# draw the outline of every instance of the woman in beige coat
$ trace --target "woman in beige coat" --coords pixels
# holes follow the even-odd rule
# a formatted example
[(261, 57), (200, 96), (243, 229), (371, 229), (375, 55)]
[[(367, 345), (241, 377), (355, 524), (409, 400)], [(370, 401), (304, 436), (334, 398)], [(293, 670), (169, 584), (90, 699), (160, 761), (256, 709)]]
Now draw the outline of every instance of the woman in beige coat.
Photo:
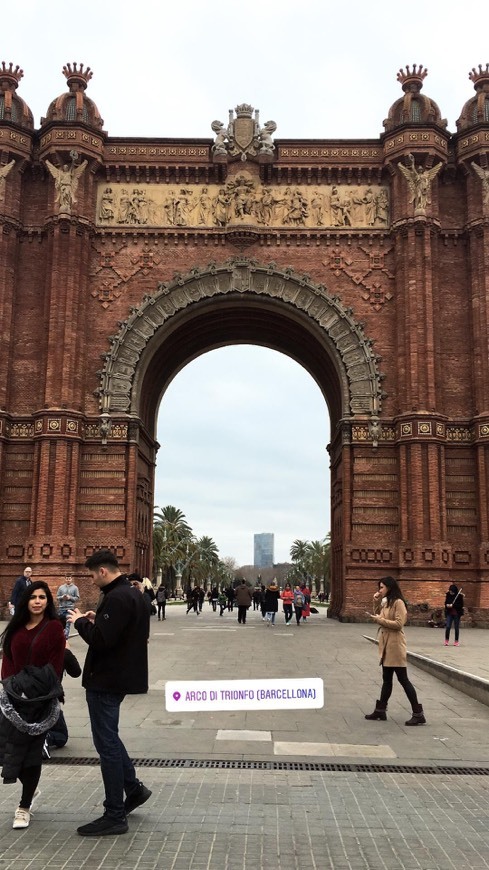
[(411, 704), (413, 713), (411, 719), (405, 722), (405, 725), (421, 725), (426, 723), (422, 707), (419, 703), (415, 689), (407, 676), (407, 652), (405, 635), (403, 628), (407, 619), (406, 605), (397, 581), (391, 577), (385, 577), (379, 581), (378, 590), (374, 595), (373, 614), (367, 613), (378, 625), (378, 646), (383, 675), (383, 680), (380, 699), (376, 703), (376, 707), (373, 713), (365, 716), (366, 719), (386, 721), (387, 704), (392, 692), (393, 677), (395, 673)]

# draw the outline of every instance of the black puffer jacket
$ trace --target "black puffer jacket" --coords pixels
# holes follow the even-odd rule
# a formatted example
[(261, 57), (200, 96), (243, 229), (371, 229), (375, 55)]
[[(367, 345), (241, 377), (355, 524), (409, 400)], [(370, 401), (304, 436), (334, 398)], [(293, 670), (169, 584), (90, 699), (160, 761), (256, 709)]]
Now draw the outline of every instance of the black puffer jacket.
[(60, 708), (58, 699), (63, 696), (62, 686), (52, 665), (48, 664), (41, 667), (28, 665), (17, 674), (2, 681), (3, 690), (0, 695), (0, 764), (2, 764), (2, 777), (5, 783), (12, 783), (16, 781), (22, 768), (41, 764), (44, 735), (57, 720)]

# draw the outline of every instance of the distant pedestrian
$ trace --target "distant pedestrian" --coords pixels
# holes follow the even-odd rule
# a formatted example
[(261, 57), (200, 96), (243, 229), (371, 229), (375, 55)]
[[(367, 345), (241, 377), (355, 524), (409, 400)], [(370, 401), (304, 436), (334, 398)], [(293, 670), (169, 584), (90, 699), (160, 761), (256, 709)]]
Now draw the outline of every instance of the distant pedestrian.
[(66, 582), (58, 587), (56, 596), (58, 605), (58, 609), (59, 615), (64, 617), (65, 626), (64, 631), (66, 639), (68, 640), (71, 624), (66, 618), (69, 610), (77, 607), (80, 600), (79, 588), (73, 582), (72, 578), (69, 574), (64, 581)]
[(216, 612), (218, 600), (219, 598), (219, 591), (218, 589), (215, 585), (211, 590), (209, 594), (210, 596), (210, 603), (212, 607), (213, 612)]
[(369, 615), (378, 625), (378, 647), (382, 669), (383, 680), (380, 698), (373, 713), (364, 717), (368, 719), (385, 721), (388, 701), (392, 692), (394, 672), (412, 707), (412, 718), (404, 723), (411, 726), (424, 725), (426, 721), (422, 706), (418, 701), (416, 690), (408, 678), (407, 671), (407, 653), (406, 640), (403, 628), (407, 620), (407, 608), (397, 581), (388, 575), (379, 581), (378, 590), (374, 595), (373, 607), (374, 613)]
[(445, 646), (449, 646), (450, 631), (453, 623), (455, 633), (454, 646), (459, 646), (459, 634), (460, 620), (464, 613), (464, 597), (460, 588), (455, 584), (451, 584), (446, 594), (444, 607), (446, 620), (445, 631)]
[(199, 591), (198, 592), (198, 609), (199, 613), (202, 613), (203, 604), (205, 599), (205, 592), (203, 588), (204, 587), (198, 587)]
[(260, 588), (260, 607), (262, 615), (262, 620), (265, 621), (266, 615), (266, 587), (262, 584)]
[(225, 592), (221, 591), (218, 598), (218, 602), (220, 609), (220, 614), (218, 614), (222, 617), (223, 616), (223, 612), (227, 609), (227, 602), (228, 600)]
[(296, 584), (294, 591), (294, 606), (297, 626), (300, 626), (303, 611), (305, 603), (305, 597), (303, 592), (299, 584)]
[(158, 620), (166, 620), (166, 605), (167, 597), (165, 585), (162, 581), (157, 590), (156, 595), (156, 600), (158, 616)]
[(275, 627), (275, 619), (278, 608), (278, 602), (280, 598), (280, 591), (275, 579), (267, 586), (265, 594), (266, 627), (270, 626)]
[(258, 610), (260, 609), (261, 597), (261, 589), (258, 585), (253, 591), (253, 610)]
[(14, 614), (17, 603), (27, 587), (31, 585), (32, 581), (32, 569), (29, 565), (24, 568), (23, 574), (16, 579), (10, 598), (9, 604), (11, 605), (10, 610), (12, 616)]
[(200, 610), (198, 609), (199, 603), (199, 597), (200, 591), (198, 586), (196, 586), (192, 589), (189, 588), (187, 595), (187, 607), (186, 616), (192, 610), (198, 615)]
[(283, 602), (283, 609), (285, 620), (286, 626), (290, 625), (292, 618), (293, 613), (294, 593), (292, 589), (291, 584), (287, 582), (281, 594), (281, 598)]
[(246, 617), (248, 608), (251, 606), (252, 600), (252, 594), (250, 589), (245, 580), (243, 579), (239, 586), (235, 589), (235, 596), (238, 609), (238, 623), (242, 624), (246, 624)]
[(105, 790), (104, 815), (92, 822), (77, 828), (79, 835), (93, 837), (122, 834), (128, 831), (127, 815), (148, 800), (152, 792), (137, 779), (134, 767), (120, 738), (118, 729), (120, 706), (126, 694), (146, 693), (148, 689), (148, 650), (149, 616), (143, 595), (131, 585), (126, 575), (121, 574), (117, 559), (110, 550), (97, 550), (85, 562), (95, 584), (101, 590), (101, 598), (96, 613), (92, 611), (83, 614), (77, 609), (70, 611), (69, 618), (88, 647), (83, 673), (82, 684), (85, 688), (94, 745), (100, 757), (101, 771)]
[(235, 591), (232, 585), (231, 585), (226, 589), (227, 601), (228, 611), (233, 611), (235, 596)]
[(311, 613), (310, 607), (311, 603), (311, 592), (309, 587), (306, 584), (301, 587), (303, 592), (304, 600), (304, 604), (302, 614), (302, 618), (304, 622), (305, 622)]

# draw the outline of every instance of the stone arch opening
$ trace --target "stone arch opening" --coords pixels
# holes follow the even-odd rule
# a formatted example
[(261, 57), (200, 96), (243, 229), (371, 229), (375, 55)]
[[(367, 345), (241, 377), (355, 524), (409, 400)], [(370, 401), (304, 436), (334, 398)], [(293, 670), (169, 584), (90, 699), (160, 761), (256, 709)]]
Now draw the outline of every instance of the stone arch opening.
[(260, 344), (282, 351), (304, 366), (319, 384), (329, 408), (333, 426), (337, 426), (341, 418), (375, 415), (381, 410), (382, 397), (378, 358), (372, 351), (372, 341), (365, 336), (362, 324), (354, 319), (352, 309), (344, 307), (337, 297), (329, 295), (325, 287), (289, 270), (278, 269), (274, 264), (260, 265), (246, 258), (191, 271), (187, 276), (178, 275), (170, 284), (160, 284), (156, 293), (145, 297), (139, 307), (131, 309), (130, 317), (121, 323), (119, 333), (111, 338), (111, 351), (106, 355), (99, 393), (101, 410), (109, 414), (129, 413), (138, 416), (152, 432), (157, 406), (167, 384), (183, 366), (204, 351), (233, 343)]

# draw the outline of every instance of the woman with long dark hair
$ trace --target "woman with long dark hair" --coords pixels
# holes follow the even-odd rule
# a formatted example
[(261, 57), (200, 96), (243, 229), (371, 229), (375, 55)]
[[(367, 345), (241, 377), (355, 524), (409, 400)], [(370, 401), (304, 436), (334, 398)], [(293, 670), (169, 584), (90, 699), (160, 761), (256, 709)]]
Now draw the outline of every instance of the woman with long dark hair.
[[(14, 615), (0, 638), (3, 648), (1, 675), (2, 680), (17, 676), (28, 665), (42, 667), (50, 663), (60, 679), (62, 675), (64, 659), (65, 641), (64, 631), (58, 616), (51, 591), (44, 581), (35, 581), (25, 590), (17, 604)], [(38, 785), (41, 775), (43, 746), (45, 734), (31, 733), (23, 734), (16, 740), (14, 727), (7, 716), (6, 702), (5, 698), (0, 719), (0, 763), (4, 765), (3, 775), (5, 782), (14, 782), (18, 778), (22, 784), (21, 800), (14, 816), (13, 828), (25, 828), (29, 826), (31, 805), (34, 797), (39, 795)], [(10, 775), (5, 774), (5, 765), (8, 759)], [(12, 768), (16, 772), (11, 775)]]
[(404, 723), (409, 726), (422, 725), (426, 723), (422, 706), (419, 704), (415, 688), (407, 677), (407, 646), (403, 628), (407, 620), (407, 607), (397, 581), (388, 575), (378, 582), (378, 590), (374, 595), (374, 613), (367, 613), (378, 625), (378, 645), (383, 677), (381, 695), (372, 714), (365, 715), (365, 719), (386, 721), (387, 704), (392, 692), (394, 672), (412, 705), (412, 717)]
[(445, 638), (444, 642), (445, 646), (449, 645), (450, 632), (452, 624), (454, 625), (455, 636), (454, 641), (454, 646), (459, 646), (459, 634), (460, 620), (464, 613), (464, 597), (461, 589), (455, 584), (451, 584), (446, 594), (444, 606), (446, 622), (445, 627)]

